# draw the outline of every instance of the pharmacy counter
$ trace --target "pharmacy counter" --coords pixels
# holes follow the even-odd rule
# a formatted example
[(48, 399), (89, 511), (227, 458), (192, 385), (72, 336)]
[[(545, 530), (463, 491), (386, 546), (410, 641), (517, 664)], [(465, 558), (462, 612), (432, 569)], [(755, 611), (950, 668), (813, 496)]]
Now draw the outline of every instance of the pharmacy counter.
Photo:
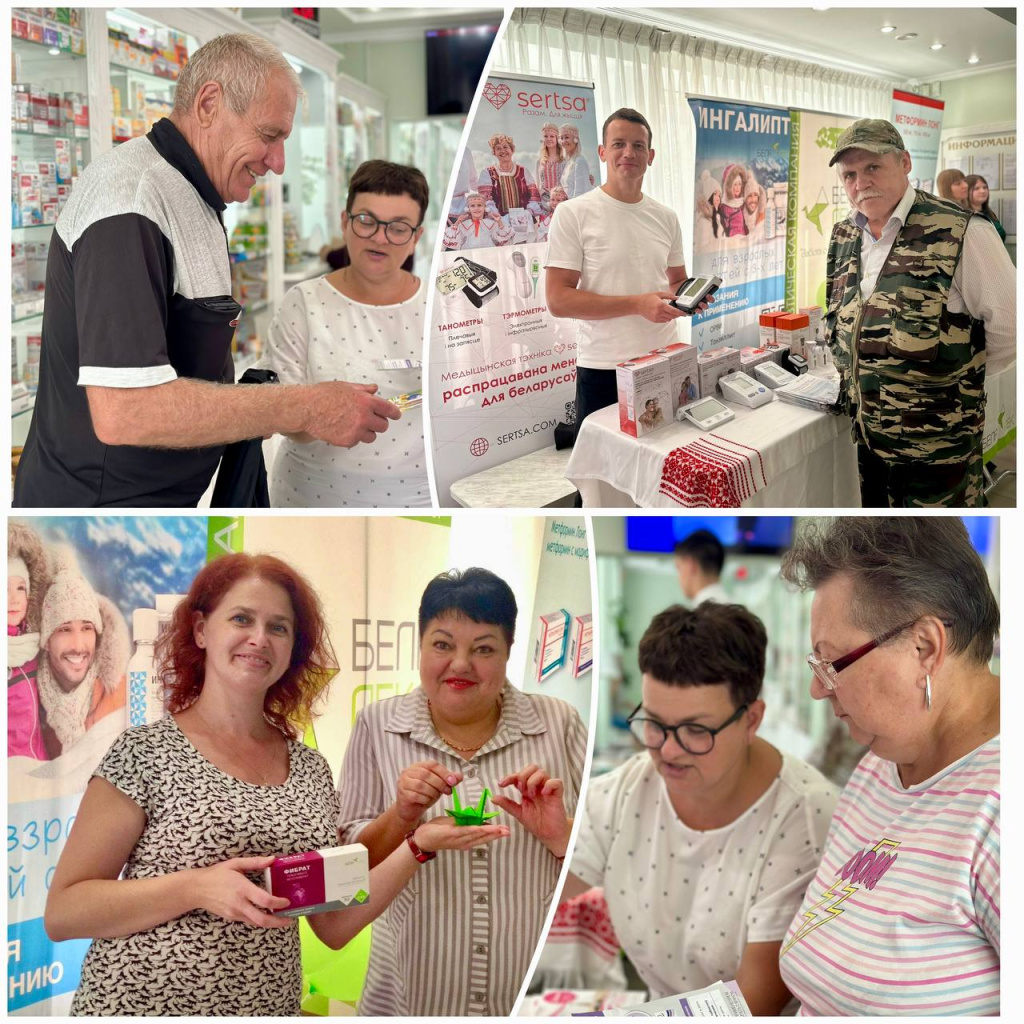
[(689, 423), (673, 423), (637, 440), (619, 430), (617, 405), (596, 412), (583, 423), (565, 474), (580, 491), (585, 508), (614, 507), (790, 507), (853, 508), (860, 506), (856, 456), (848, 417), (799, 408), (777, 400), (756, 410), (730, 404), (737, 418), (712, 432), (703, 432)]

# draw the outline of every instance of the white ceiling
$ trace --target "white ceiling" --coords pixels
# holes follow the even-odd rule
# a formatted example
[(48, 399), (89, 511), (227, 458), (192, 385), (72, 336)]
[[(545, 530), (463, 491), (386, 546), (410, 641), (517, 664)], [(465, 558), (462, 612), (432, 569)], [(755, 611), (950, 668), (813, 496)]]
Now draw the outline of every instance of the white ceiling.
[(378, 8), (369, 7), (363, 8), (320, 8), (321, 41), (334, 45), (352, 42), (393, 40), (421, 36), (425, 30), (435, 28), (469, 26), (483, 24), (501, 25), (503, 11), (499, 8), (465, 7), (424, 7), (400, 8), (396, 7)]
[[(1016, 26), (988, 9), (921, 6), (917, 8), (870, 7), (826, 9), (767, 7), (726, 7), (718, 3), (707, 7), (612, 9), (608, 12), (688, 34), (704, 36), (750, 48), (819, 62), (906, 82), (923, 82), (1014, 65), (1016, 57)], [(879, 30), (885, 25), (896, 25), (896, 31), (885, 35)], [(918, 33), (915, 39), (899, 40), (895, 37), (910, 32)], [(938, 42), (945, 44), (942, 50), (931, 51), (930, 44)], [(966, 60), (974, 54), (981, 60), (972, 66)]]

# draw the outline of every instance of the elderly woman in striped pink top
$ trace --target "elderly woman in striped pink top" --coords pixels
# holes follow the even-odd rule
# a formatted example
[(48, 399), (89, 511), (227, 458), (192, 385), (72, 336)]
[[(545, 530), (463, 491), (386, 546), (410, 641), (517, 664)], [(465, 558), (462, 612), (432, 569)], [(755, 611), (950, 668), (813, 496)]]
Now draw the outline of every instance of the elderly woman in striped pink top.
[(988, 669), (1001, 616), (983, 564), (959, 517), (840, 517), (824, 524), (810, 524), (784, 559), (783, 577), (815, 592), (811, 612), (812, 697), (828, 701), (853, 738), (869, 748), (840, 797), (817, 874), (781, 948), (781, 974), (806, 1015), (991, 1015), (1000, 1013), (1000, 722), (999, 679)]
[(483, 568), (438, 575), (425, 589), (419, 611), (421, 685), (409, 693), (371, 704), (359, 714), (341, 772), (339, 830), (345, 842), (360, 842), (368, 848), (372, 866), (409, 840), (418, 824), (440, 801), (450, 810), (456, 785), (462, 807), (476, 807), (487, 794), (501, 814), (490, 823), (508, 823), (510, 835), (478, 853), (442, 855), (400, 894), (374, 925), (368, 973), (359, 1008), (361, 1014), (400, 1016), (508, 1016), (532, 959), (567, 847), (585, 760), (586, 730), (576, 710), (560, 699), (524, 692), (507, 681), (506, 669), (517, 616), (516, 600), (507, 583)]

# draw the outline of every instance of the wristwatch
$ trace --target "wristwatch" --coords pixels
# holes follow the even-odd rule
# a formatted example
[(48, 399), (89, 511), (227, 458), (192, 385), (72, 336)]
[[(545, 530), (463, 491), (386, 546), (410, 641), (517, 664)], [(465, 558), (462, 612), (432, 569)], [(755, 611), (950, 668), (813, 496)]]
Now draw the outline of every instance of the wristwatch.
[(436, 858), (437, 854), (436, 851), (427, 852), (420, 849), (414, 840), (415, 828), (407, 833), (404, 838), (415, 858), (420, 863), (425, 863)]

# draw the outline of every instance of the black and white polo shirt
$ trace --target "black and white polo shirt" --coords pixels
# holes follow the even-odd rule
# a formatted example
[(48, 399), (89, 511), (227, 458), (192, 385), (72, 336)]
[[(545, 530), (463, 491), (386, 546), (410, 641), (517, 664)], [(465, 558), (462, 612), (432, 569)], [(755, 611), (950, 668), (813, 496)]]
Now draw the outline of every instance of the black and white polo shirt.
[(156, 386), (183, 376), (226, 383), (234, 380), (230, 346), (240, 308), (230, 299), (231, 279), (227, 243), (221, 215), (225, 205), (191, 148), (170, 120), (164, 119), (145, 137), (130, 141), (93, 162), (82, 175), (55, 227), (48, 256), (38, 394), (31, 428), (15, 481), (14, 507), (194, 506), (212, 479), (223, 447), (181, 450), (105, 445), (95, 436), (85, 386), (132, 388)]

